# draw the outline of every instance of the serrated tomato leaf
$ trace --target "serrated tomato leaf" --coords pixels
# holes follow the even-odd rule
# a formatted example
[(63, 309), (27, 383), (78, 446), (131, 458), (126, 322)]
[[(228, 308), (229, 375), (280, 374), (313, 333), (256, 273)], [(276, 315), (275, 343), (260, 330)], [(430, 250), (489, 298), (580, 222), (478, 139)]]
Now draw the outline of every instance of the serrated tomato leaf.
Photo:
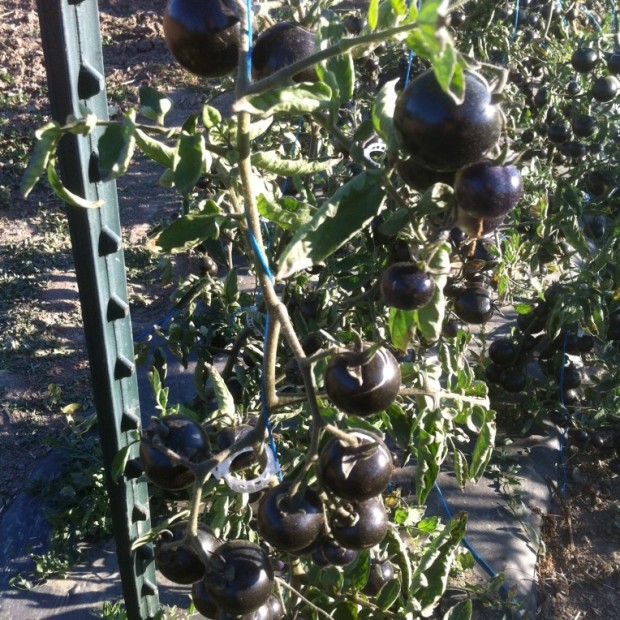
[(299, 229), (284, 251), (279, 263), (278, 279), (284, 279), (301, 270), (310, 267), (328, 257), (356, 234), (369, 224), (373, 217), (377, 215), (383, 202), (385, 195), (381, 182), (382, 172), (377, 170), (363, 171), (342, 187), (317, 210), (310, 221)]

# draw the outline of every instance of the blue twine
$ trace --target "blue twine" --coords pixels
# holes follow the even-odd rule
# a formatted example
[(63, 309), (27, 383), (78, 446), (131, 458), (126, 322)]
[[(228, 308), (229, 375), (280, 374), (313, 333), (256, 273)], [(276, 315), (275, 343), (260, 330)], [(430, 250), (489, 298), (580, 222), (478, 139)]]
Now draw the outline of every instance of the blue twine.
[[(408, 61), (404, 84), (405, 89), (408, 85), (410, 77), (410, 73), (414, 54), (412, 50), (409, 50), (408, 57)], [(412, 0), (407, 0), (407, 6), (409, 7), (411, 6)], [(420, 6), (422, 0), (418, 0), (418, 9)]]
[[(269, 446), (273, 453), (276, 466), (278, 479), (282, 481), (282, 474), (272, 431), (272, 427), (269, 419), (268, 412), (265, 381), (264, 378), (266, 374), (263, 367), (263, 377), (261, 381), (261, 402), (262, 414), (268, 433)], [(252, 62), (251, 62), (253, 47), (252, 36), (253, 38), (252, 23), (252, 4), (251, 0), (246, 0), (247, 13), (248, 45), (247, 65), (246, 69), (248, 82), (252, 81)], [(248, 226), (250, 241), (254, 251), (265, 273), (271, 282), (275, 281), (270, 269), (267, 259), (259, 245), (251, 227)], [(268, 311), (265, 316), (264, 337), (264, 343), (266, 342), (270, 319)]]
[(516, 38), (519, 22), (519, 0), (515, 0), (515, 10), (514, 8), (515, 15), (513, 28), (512, 39)]
[(603, 33), (603, 28), (594, 15), (586, 6), (582, 4), (580, 7), (584, 12), (596, 26), (600, 33)]
[(248, 52), (247, 57), (247, 64), (246, 68), (247, 76), (248, 81), (251, 82), (252, 76), (252, 58), (253, 44), (252, 40), (253, 36), (252, 9), (252, 4), (251, 0), (247, 0), (247, 25), (249, 44)]

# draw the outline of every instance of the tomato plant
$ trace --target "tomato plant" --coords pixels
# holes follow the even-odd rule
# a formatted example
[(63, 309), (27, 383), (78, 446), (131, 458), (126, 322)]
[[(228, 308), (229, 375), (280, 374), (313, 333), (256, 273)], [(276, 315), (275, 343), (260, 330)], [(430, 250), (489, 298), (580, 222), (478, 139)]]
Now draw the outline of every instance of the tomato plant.
[[(620, 274), (618, 267), (618, 152), (616, 78), (596, 71), (617, 72), (617, 54), (576, 16), (559, 15), (552, 1), (527, 2), (527, 26), (515, 29), (511, 2), (463, 2), (451, 13), (446, 1), (371, 1), (367, 13), (342, 16), (327, 5), (285, 2), (275, 12), (258, 12), (256, 47), (250, 46), (245, 2), (170, 0), (163, 19), (170, 51), (184, 68), (209, 78), (237, 70), (234, 105), (222, 106), (223, 82), (209, 83), (209, 100), (179, 128), (166, 126), (167, 97), (145, 86), (140, 91), (140, 108), (125, 110), (121, 120), (105, 124), (100, 172), (104, 182), (126, 172), (137, 149), (163, 167), (160, 184), (179, 194), (180, 212), (155, 238), (162, 256), (199, 251), (206, 268), (179, 281), (174, 298), (179, 311), (163, 335), (170, 350), (185, 365), (194, 360), (196, 395), (191, 404), (169, 409), (159, 370), (151, 369), (159, 413), (142, 437), (144, 467), (154, 484), (173, 492), (191, 487), (190, 511), (182, 546), (190, 545), (205, 567), (192, 588), (196, 606), (207, 615), (259, 614), (263, 617), (324, 617), (334, 609), (341, 618), (428, 617), (439, 604), (456, 550), (466, 528), (466, 514), (442, 524), (424, 520), (424, 506), (441, 468), (449, 464), (460, 486), (482, 477), (494, 447), (498, 411), (510, 412), (529, 428), (557, 393), (575, 430), (584, 425), (568, 407), (586, 398), (604, 421), (617, 419)], [(55, 174), (55, 148), (64, 132), (89, 133), (99, 122), (88, 117), (41, 128), (39, 147), (24, 178), (26, 193), (45, 168), (54, 188), (68, 202), (90, 207), (66, 191)], [(518, 314), (509, 339), (494, 342), (486, 354), (473, 354), (470, 345), (499, 307), (512, 304)], [(390, 481), (393, 468), (413, 465), (415, 506)], [(580, 369), (596, 356), (604, 371), (598, 384), (584, 389)], [(526, 368), (534, 361), (546, 377), (534, 384), (535, 397), (520, 402), (514, 397), (534, 382)], [(219, 542), (205, 550), (197, 536), (203, 521)], [(186, 442), (174, 439), (178, 424), (196, 431)], [(214, 36), (225, 55), (207, 53)], [(256, 287), (242, 287), (245, 272), (255, 279)], [(182, 544), (161, 542), (161, 555)], [(553, 290), (550, 275), (562, 283)]]

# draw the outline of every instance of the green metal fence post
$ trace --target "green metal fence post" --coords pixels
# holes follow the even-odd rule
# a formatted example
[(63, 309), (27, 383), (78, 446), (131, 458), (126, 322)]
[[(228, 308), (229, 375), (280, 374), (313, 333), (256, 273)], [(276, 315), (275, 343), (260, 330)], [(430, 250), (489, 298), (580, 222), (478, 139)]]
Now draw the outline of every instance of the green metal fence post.
[[(144, 477), (127, 474), (118, 481), (111, 480), (110, 470), (115, 454), (130, 443), (130, 433), (141, 427), (137, 382), (116, 186), (114, 182), (101, 183), (98, 179), (97, 144), (101, 131), (88, 136), (66, 136), (60, 144), (59, 161), (62, 180), (71, 191), (91, 200), (104, 200), (104, 205), (97, 209), (84, 209), (68, 206), (67, 210), (77, 277), (104, 463), (106, 470), (115, 537), (125, 603), (130, 620), (153, 619), (159, 608), (152, 546), (145, 546), (132, 553), (130, 545), (150, 528), (148, 488)], [(102, 119), (108, 119), (97, 0), (38, 0), (38, 9), (53, 118), (63, 124), (69, 115), (82, 116), (82, 105)], [(130, 457), (137, 457), (138, 447), (133, 444)]]

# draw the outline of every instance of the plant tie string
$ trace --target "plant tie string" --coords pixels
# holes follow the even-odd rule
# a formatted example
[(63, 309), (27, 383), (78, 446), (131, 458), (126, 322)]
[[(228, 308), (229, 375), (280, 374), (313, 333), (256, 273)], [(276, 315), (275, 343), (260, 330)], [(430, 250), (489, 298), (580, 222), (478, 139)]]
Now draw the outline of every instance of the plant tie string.
[[(275, 442), (273, 436), (271, 423), (269, 419), (267, 403), (265, 380), (264, 378), (266, 374), (263, 369), (261, 383), (261, 404), (262, 414), (268, 433), (268, 439), (270, 448), (274, 456), (278, 479), (282, 481), (282, 474), (276, 448)], [(246, 0), (247, 29), (248, 35), (248, 47), (246, 71), (248, 83), (252, 82), (252, 56), (253, 46), (252, 1)], [(270, 269), (267, 258), (259, 245), (257, 240), (248, 222), (248, 228), (250, 240), (253, 250), (261, 265), (261, 267), (272, 283), (275, 279)], [(265, 322), (263, 338), (263, 343), (265, 347), (269, 327), (270, 316), (268, 310), (265, 314)]]

